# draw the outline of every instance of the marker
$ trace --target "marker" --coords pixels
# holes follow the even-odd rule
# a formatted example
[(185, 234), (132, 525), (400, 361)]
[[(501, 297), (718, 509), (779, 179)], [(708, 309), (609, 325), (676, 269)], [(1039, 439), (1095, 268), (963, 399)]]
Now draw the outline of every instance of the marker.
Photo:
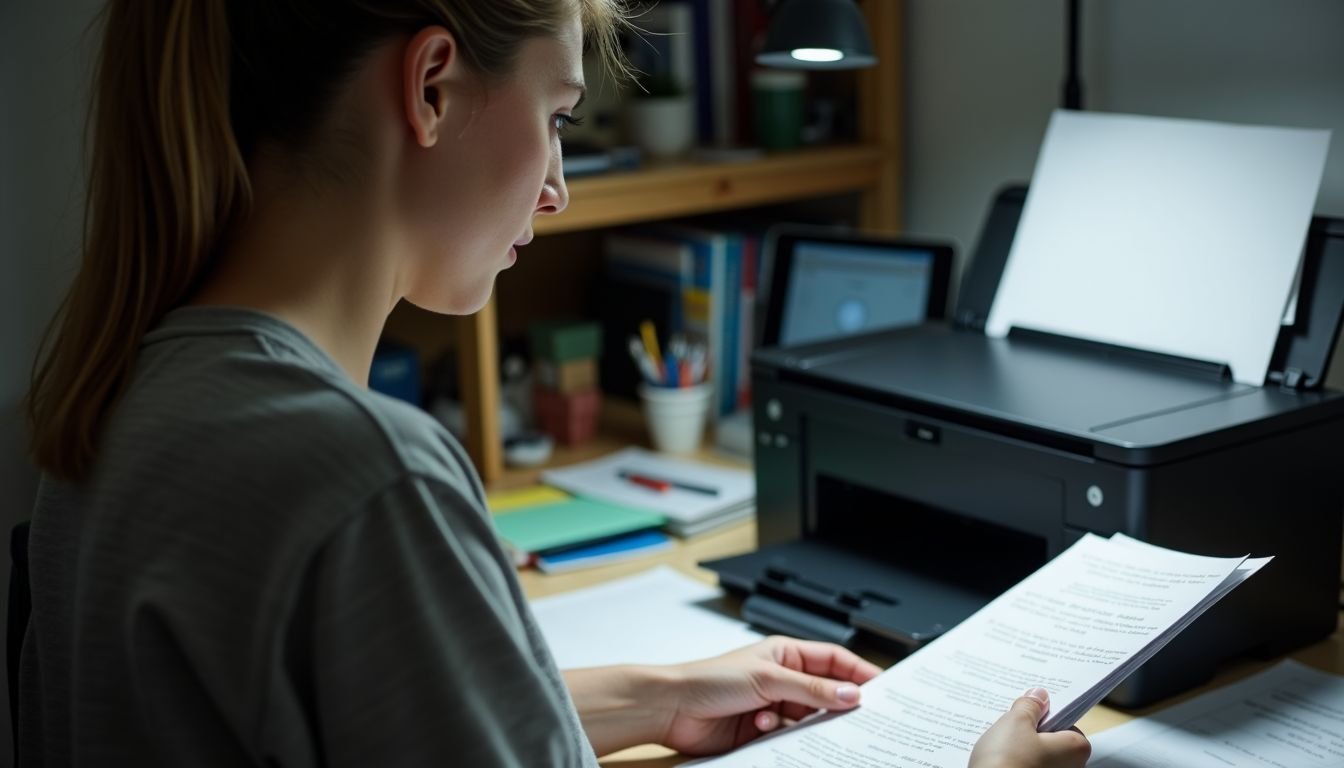
[(675, 388), (680, 386), (680, 376), (679, 369), (680, 359), (669, 350), (664, 359), (666, 370), (666, 380), (664, 383), (666, 386)]
[(663, 378), (662, 373), (664, 369), (653, 323), (649, 320), (644, 320), (640, 326), (640, 331), (646, 351), (651, 361), (656, 369), (660, 374), (659, 378)]
[(717, 496), (720, 491), (716, 488), (692, 484), (670, 479), (660, 478), (629, 470), (618, 470), (618, 476), (631, 482), (660, 492), (665, 492), (673, 488), (706, 495)]

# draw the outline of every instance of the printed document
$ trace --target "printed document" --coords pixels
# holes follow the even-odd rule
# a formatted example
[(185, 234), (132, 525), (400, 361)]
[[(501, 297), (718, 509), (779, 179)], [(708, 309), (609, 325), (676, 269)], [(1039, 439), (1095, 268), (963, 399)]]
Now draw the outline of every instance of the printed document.
[(1344, 679), (1289, 660), (1251, 677), (1148, 716), (1092, 736), (1093, 753), (1088, 765), (1097, 768), (1338, 768), (1344, 765)]
[(850, 712), (823, 716), (704, 763), (719, 768), (887, 768), (891, 766), (964, 767), (974, 742), (1028, 688), (1041, 685), (1051, 693), (1051, 710), (1041, 724), (1041, 731), (1065, 730), (1203, 611), (1270, 560), (1196, 556), (1149, 545), (1118, 534), (1107, 540), (1090, 534), (952, 630), (863, 686), (862, 706)]

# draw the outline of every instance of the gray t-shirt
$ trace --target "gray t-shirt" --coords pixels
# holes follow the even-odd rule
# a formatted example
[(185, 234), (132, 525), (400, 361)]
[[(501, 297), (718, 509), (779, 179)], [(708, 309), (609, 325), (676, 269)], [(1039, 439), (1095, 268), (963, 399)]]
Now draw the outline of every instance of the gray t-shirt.
[(20, 732), (24, 766), (593, 766), (597, 764), (562, 680), (524, 601), (512, 567), (493, 537), (479, 482), (458, 443), (432, 419), (410, 406), (360, 388), (298, 330), (261, 312), (189, 306), (172, 312), (142, 343), (132, 383), (107, 420), (91, 476), (78, 487), (44, 477), (33, 517), (30, 544), (33, 613), (23, 653)]

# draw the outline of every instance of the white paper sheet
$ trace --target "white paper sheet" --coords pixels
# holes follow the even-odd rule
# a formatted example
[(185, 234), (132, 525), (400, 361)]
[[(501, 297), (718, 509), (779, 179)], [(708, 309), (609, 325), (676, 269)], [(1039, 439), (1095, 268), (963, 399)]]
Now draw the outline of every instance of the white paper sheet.
[(533, 611), (560, 669), (619, 664), (671, 664), (711, 657), (755, 642), (764, 637), (743, 622), (715, 611), (722, 594), (721, 590), (683, 575), (663, 565), (637, 575), (590, 588), (532, 601)]
[(1098, 684), (1170, 626), (1179, 622), (1229, 579), (1236, 579), (1245, 559), (1202, 557), (1089, 535), (938, 640), (863, 686), (862, 706), (857, 710), (815, 721), (705, 763), (716, 768), (878, 768), (882, 766), (920, 766), (932, 768), (964, 766), (974, 742), (1028, 687), (1043, 686), (1051, 692), (1051, 710), (1041, 727), (1056, 730), (1050, 723), (1080, 700), (1100, 698)]
[(1245, 126), (1176, 119), (1059, 111), (1053, 115), (1040, 153), (1021, 220), (987, 323), (987, 334), (1003, 337), (1013, 325), (1230, 365), (1236, 381), (1263, 385), (1304, 244), (1331, 139), (1328, 131)]
[(1153, 714), (1092, 736), (1093, 755), (1088, 765), (1097, 768), (1334, 768), (1344, 767), (1344, 679), (1288, 660), (1259, 674)]

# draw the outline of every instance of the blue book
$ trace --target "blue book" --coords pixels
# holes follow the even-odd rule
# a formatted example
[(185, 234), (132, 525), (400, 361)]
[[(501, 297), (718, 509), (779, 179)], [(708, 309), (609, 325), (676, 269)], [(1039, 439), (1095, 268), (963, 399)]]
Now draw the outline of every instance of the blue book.
[(537, 556), (535, 563), (538, 569), (544, 573), (553, 573), (623, 561), (672, 548), (672, 541), (667, 535), (656, 531), (646, 531), (603, 541), (596, 544), (577, 547)]

